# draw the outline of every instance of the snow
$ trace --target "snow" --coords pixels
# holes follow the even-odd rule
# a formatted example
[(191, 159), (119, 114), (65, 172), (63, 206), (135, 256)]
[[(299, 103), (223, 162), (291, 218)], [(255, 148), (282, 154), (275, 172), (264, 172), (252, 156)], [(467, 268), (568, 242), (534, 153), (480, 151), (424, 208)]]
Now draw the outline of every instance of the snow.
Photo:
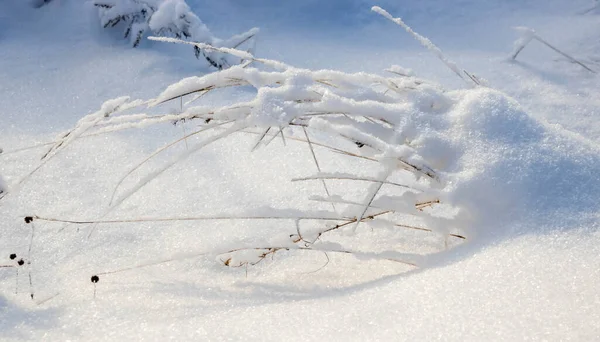
[(155, 32), (161, 31), (160, 29), (169, 27), (172, 25), (176, 26), (178, 31), (189, 31), (191, 35), (191, 39), (195, 41), (206, 42), (212, 43), (213, 38), (207, 26), (195, 15), (191, 11), (188, 5), (182, 0), (168, 0), (161, 3), (149, 22), (149, 27)]
[[(168, 339), (249, 340), (596, 340), (600, 338), (600, 268), (599, 192), (600, 144), (598, 76), (570, 62), (533, 39), (514, 61), (507, 61), (517, 26), (531, 27), (542, 38), (599, 71), (598, 18), (590, 1), (428, 1), (399, 5), (389, 0), (379, 4), (445, 51), (443, 56), (466, 68), (490, 87), (467, 85), (402, 30), (370, 12), (365, 1), (334, 1), (322, 5), (335, 11), (313, 11), (321, 3), (308, 0), (292, 4), (186, 1), (218, 37), (249, 26), (264, 26), (255, 57), (241, 51), (237, 57), (254, 62), (215, 73), (189, 53), (189, 46), (147, 40), (135, 50), (99, 28), (95, 9), (77, 1), (54, 1), (36, 10), (16, 1), (0, 4), (0, 188), (12, 190), (0, 200), (0, 266), (0, 292), (0, 336), (2, 340), (163, 340)], [(177, 95), (212, 86), (212, 90), (188, 104), (192, 97), (161, 103)], [(96, 225), (60, 224), (43, 218), (106, 221)], [(305, 116), (310, 111), (343, 111), (347, 116)], [(396, 124), (396, 129), (361, 118), (367, 114)], [(377, 215), (376, 207), (396, 211), (399, 216)], [(442, 202), (418, 211), (413, 203)], [(36, 215), (32, 225), (22, 222), (25, 215)], [(308, 128), (288, 127), (292, 120)], [(162, 146), (176, 140), (180, 142), (165, 150)], [(99, 283), (90, 283), (90, 276), (99, 275)], [(52, 158), (39, 160), (50, 149)]]

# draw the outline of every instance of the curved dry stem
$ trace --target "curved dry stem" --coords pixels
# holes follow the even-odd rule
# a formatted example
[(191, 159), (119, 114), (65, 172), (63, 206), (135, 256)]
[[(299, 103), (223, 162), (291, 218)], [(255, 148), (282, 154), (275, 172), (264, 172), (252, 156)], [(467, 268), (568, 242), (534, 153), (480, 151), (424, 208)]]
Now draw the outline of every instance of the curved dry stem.
[(168, 144), (163, 146), (154, 152), (134, 167), (127, 172), (122, 178), (120, 178), (112, 193), (110, 198), (109, 205), (111, 205), (113, 201), (117, 191), (126, 178), (142, 166), (151, 159), (156, 156), (162, 152), (188, 138), (216, 127), (222, 126), (229, 123), (233, 123), (233, 120), (214, 124), (199, 130), (186, 135)]
[(313, 216), (300, 216), (268, 215), (258, 215), (254, 216), (250, 215), (220, 215), (198, 216), (192, 217), (142, 218), (107, 220), (82, 220), (55, 218), (33, 215), (26, 217), (35, 220), (51, 222), (75, 224), (75, 225), (92, 224), (104, 224), (127, 223), (158, 222), (172, 222), (189, 221), (232, 220), (306, 220), (329, 221), (341, 221), (356, 222), (352, 219), (339, 217)]
[[(315, 164), (318, 171), (318, 172), (322, 172), (314, 150), (306, 128), (307, 127), (302, 127), (302, 129), (306, 139), (308, 145)], [(321, 179), (321, 182), (324, 188), (326, 194), (329, 198), (331, 195), (324, 179)], [(335, 203), (331, 203), (333, 210), (336, 211)]]
[(375, 178), (355, 176), (350, 175), (346, 176), (331, 174), (332, 175), (324, 174), (299, 178), (295, 178), (290, 181), (295, 182), (299, 181), (322, 180), (352, 180), (370, 182), (374, 182), (386, 184), (395, 186), (419, 192), (422, 192), (422, 190), (403, 184), (387, 181), (380, 181)]
[(417, 263), (403, 260), (397, 258), (387, 257), (382, 253), (368, 253), (343, 249), (316, 249), (312, 247), (302, 247), (280, 246), (270, 246), (266, 247), (255, 247), (234, 249), (221, 254), (226, 254), (249, 250), (264, 251), (258, 256), (259, 260), (255, 262), (242, 262), (236, 265), (231, 265), (232, 258), (229, 258), (222, 262), (227, 266), (234, 267), (240, 267), (248, 265), (256, 265), (266, 258), (266, 256), (270, 255), (282, 250), (289, 251), (310, 251), (345, 254), (354, 255), (362, 258), (367, 257), (373, 259), (391, 261), (411, 266), (418, 268)]
[(210, 144), (220, 140), (228, 136), (234, 132), (248, 128), (244, 123), (238, 123), (229, 128), (224, 132), (212, 137), (201, 143), (191, 148), (187, 151), (185, 153), (181, 154), (179, 158), (167, 164), (161, 168), (154, 172), (150, 174), (139, 182), (134, 188), (127, 193), (114, 204), (111, 208), (112, 209), (120, 205), (124, 201), (134, 194), (151, 181), (166, 171), (179, 162), (187, 158), (204, 147)]

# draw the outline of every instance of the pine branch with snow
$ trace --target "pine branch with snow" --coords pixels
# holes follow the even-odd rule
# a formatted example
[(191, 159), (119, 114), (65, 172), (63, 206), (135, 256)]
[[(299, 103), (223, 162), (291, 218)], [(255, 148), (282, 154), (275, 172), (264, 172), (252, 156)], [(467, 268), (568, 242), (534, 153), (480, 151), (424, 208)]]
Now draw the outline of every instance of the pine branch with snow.
[[(101, 24), (105, 28), (110, 28), (118, 26), (124, 26), (124, 37), (130, 39), (132, 46), (137, 47), (149, 31), (158, 36), (182, 39), (193, 42), (205, 43), (212, 46), (221, 47), (238, 48), (244, 44), (250, 45), (252, 50), (252, 40), (259, 30), (255, 28), (225, 40), (214, 37), (206, 25), (191, 10), (184, 0), (95, 0), (94, 5), (98, 8)], [(229, 55), (203, 49), (194, 46), (194, 54), (199, 59), (204, 59), (211, 65), (220, 70), (242, 62)]]
[(151, 17), (156, 10), (156, 5), (147, 2), (135, 0), (94, 0), (94, 6), (98, 7), (101, 25), (105, 28), (114, 27), (121, 24), (125, 27), (124, 32), (124, 38), (129, 39), (133, 47), (137, 47), (149, 27), (148, 24)]

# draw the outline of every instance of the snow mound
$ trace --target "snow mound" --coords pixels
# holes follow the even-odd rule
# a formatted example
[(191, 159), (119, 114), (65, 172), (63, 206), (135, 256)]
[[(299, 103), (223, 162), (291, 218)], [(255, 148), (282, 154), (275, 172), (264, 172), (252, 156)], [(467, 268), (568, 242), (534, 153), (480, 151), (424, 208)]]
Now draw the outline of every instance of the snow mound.
[(497, 91), (482, 88), (468, 91), (460, 91), (450, 95), (456, 99), (456, 104), (446, 117), (450, 124), (447, 130), (442, 131), (443, 143), (455, 151), (457, 157), (446, 170), (447, 184), (443, 191), (444, 200), (460, 208), (455, 223), (467, 228), (471, 235), (505, 235), (507, 227), (517, 227), (526, 222), (545, 223), (546, 228), (561, 226), (568, 218), (587, 212), (596, 212), (600, 209), (596, 195), (600, 189), (600, 179), (595, 171), (600, 165), (600, 155), (598, 149), (591, 143), (538, 121), (525, 113), (515, 101)]

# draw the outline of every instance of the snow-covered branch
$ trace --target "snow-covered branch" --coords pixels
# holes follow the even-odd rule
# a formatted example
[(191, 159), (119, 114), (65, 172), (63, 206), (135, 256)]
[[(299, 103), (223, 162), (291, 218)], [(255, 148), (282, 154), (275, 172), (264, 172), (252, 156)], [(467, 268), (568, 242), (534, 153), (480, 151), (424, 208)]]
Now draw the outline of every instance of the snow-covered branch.
[[(133, 47), (137, 47), (148, 32), (163, 37), (172, 37), (219, 47), (238, 48), (243, 45), (249, 46), (249, 51), (253, 50), (253, 39), (259, 30), (255, 28), (227, 39), (216, 38), (198, 16), (194, 14), (184, 0), (94, 0), (94, 5), (98, 8), (101, 24), (104, 28), (123, 27), (124, 31), (124, 38), (129, 39)], [(228, 55), (194, 46), (194, 52), (197, 58), (205, 59), (211, 65), (219, 69), (223, 69), (240, 63), (240, 60)]]
[(395, 23), (403, 28), (421, 44), (434, 54), (451, 70), (460, 78), (468, 84), (480, 85), (480, 81), (470, 73), (463, 69), (459, 68), (457, 64), (445, 56), (440, 48), (437, 47), (432, 41), (416, 32), (404, 22), (401, 18), (395, 18), (385, 10), (377, 6), (373, 6), (372, 11)]

